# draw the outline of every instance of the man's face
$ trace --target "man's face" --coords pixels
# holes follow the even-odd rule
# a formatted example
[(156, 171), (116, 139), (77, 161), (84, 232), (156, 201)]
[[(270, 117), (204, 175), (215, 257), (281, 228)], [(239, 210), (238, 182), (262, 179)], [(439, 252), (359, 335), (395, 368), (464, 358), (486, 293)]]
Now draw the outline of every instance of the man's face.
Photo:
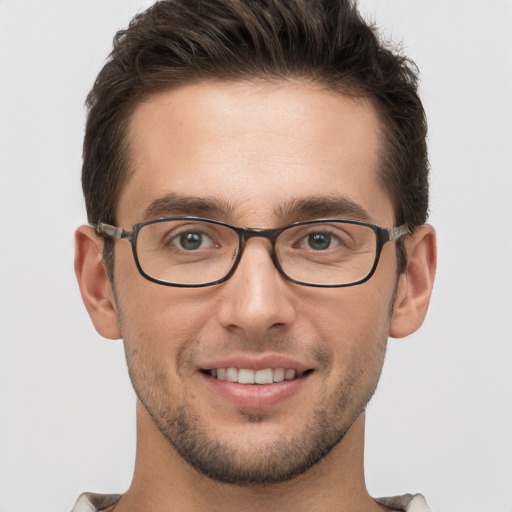
[[(137, 394), (158, 429), (178, 452), (196, 468), (216, 479), (238, 483), (260, 483), (286, 480), (310, 468), (335, 446), (363, 411), (375, 388), (383, 363), (396, 282), (395, 244), (386, 244), (377, 271), (368, 282), (354, 287), (329, 289), (301, 286), (283, 279), (270, 259), (270, 243), (263, 238), (250, 239), (235, 274), (224, 284), (196, 289), (166, 287), (147, 281), (138, 272), (128, 243), (116, 241), (114, 279), (119, 316), (131, 378)], [(357, 205), (368, 221), (386, 227), (394, 226), (393, 206), (378, 180), (379, 127), (377, 116), (368, 102), (355, 100), (300, 83), (281, 82), (275, 83), (210, 83), (190, 85), (150, 97), (135, 109), (129, 134), (134, 172), (121, 194), (116, 223), (128, 230), (136, 223), (158, 217), (177, 215), (200, 215), (251, 228), (271, 228), (297, 221), (325, 217), (356, 217)], [(217, 379), (210, 374), (219, 368), (296, 370), (295, 379), (269, 384), (244, 384)]]

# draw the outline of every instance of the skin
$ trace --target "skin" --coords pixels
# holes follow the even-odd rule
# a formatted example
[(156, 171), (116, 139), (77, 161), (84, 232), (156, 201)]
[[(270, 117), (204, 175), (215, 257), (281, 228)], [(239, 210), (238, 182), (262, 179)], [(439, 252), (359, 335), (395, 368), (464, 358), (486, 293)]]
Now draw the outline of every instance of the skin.
[[(262, 239), (250, 239), (236, 273), (224, 284), (198, 289), (164, 287), (145, 280), (136, 269), (129, 242), (115, 241), (114, 294), (101, 257), (102, 240), (86, 225), (77, 231), (75, 268), (84, 301), (98, 332), (109, 339), (123, 337), (130, 374), (139, 399), (137, 407), (137, 460), (132, 486), (115, 507), (117, 511), (159, 510), (230, 510), (361, 511), (384, 510), (366, 491), (363, 472), (364, 410), (377, 384), (384, 358), (388, 336), (402, 337), (414, 332), (421, 324), (426, 313), (435, 271), (435, 233), (429, 225), (421, 227), (407, 240), (408, 268), (397, 280), (395, 243), (385, 244), (375, 275), (365, 284), (336, 290), (300, 286), (283, 279), (269, 257), (269, 243)], [(283, 207), (299, 200), (338, 197), (358, 206), (369, 222), (385, 227), (395, 226), (392, 203), (378, 180), (379, 120), (370, 103), (327, 92), (312, 85), (286, 81), (271, 83), (206, 83), (190, 85), (150, 97), (136, 108), (131, 122), (130, 137), (134, 172), (121, 193), (116, 224), (127, 229), (148, 217), (147, 206), (169, 194), (215, 201), (215, 210), (206, 212), (182, 204), (161, 212), (153, 210), (150, 218), (174, 214), (194, 214), (223, 220), (238, 226), (269, 228), (315, 217), (312, 213)], [(255, 362), (262, 357), (287, 357), (312, 370), (289, 397), (258, 407), (258, 397), (239, 406), (218, 392), (201, 370), (228, 357)], [(231, 479), (239, 475), (247, 481), (228, 484), (214, 474), (219, 461), (227, 461)], [(210, 459), (208, 470), (186, 455), (187, 445), (199, 446), (200, 457)], [(329, 216), (360, 218), (353, 212), (342, 208)], [(275, 482), (254, 484), (254, 475), (271, 475)], [(187, 434), (180, 439), (179, 425), (185, 424)], [(304, 451), (315, 459), (305, 463)]]

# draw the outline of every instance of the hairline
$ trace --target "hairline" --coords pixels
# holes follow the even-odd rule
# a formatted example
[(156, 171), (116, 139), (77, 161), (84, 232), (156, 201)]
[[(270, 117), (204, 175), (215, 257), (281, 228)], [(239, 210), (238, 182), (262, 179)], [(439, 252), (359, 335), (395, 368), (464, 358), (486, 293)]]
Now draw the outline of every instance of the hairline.
[[(322, 90), (351, 99), (355, 101), (362, 100), (373, 109), (377, 120), (377, 135), (379, 142), (377, 153), (378, 162), (376, 172), (379, 183), (387, 194), (392, 206), (394, 225), (398, 222), (398, 199), (396, 191), (391, 187), (390, 179), (394, 172), (390, 169), (393, 151), (389, 143), (389, 135), (391, 127), (386, 124), (386, 120), (376, 98), (369, 93), (365, 93), (362, 86), (345, 78), (336, 83), (337, 88), (312, 75), (302, 76), (273, 73), (246, 74), (242, 73), (234, 74), (230, 77), (211, 76), (206, 74), (191, 75), (173, 84), (166, 84), (143, 91), (133, 97), (130, 101), (125, 103), (119, 119), (120, 138), (118, 158), (122, 169), (118, 176), (115, 196), (112, 202), (111, 218), (104, 221), (117, 224), (117, 211), (121, 195), (135, 171), (132, 139), (130, 139), (130, 132), (136, 109), (151, 97), (192, 85), (207, 83), (232, 84), (255, 83), (267, 84), (288, 82), (300, 85), (310, 85), (318, 87)], [(114, 256), (113, 245), (105, 239), (103, 254), (109, 278), (113, 284), (113, 274)], [(407, 257), (402, 240), (398, 240), (396, 244), (397, 262), (397, 275), (401, 274), (405, 269)]]
[(200, 76), (192, 77), (176, 83), (153, 88), (151, 90), (143, 91), (126, 103), (119, 121), (120, 134), (118, 152), (118, 156), (122, 170), (118, 178), (115, 197), (112, 202), (111, 218), (99, 219), (100, 222), (117, 223), (117, 213), (120, 197), (136, 169), (134, 162), (133, 146), (130, 133), (135, 112), (140, 105), (155, 96), (189, 86), (206, 83), (231, 84), (259, 84), (294, 83), (298, 85), (311, 85), (324, 91), (350, 99), (356, 102), (361, 101), (372, 108), (377, 120), (376, 134), (380, 145), (377, 151), (378, 164), (375, 170), (379, 183), (387, 194), (392, 206), (394, 223), (399, 222), (398, 215), (397, 195), (385, 175), (394, 174), (390, 169), (393, 150), (389, 143), (389, 136), (391, 128), (376, 99), (370, 94), (364, 92), (362, 87), (350, 84), (345, 87), (344, 81), (339, 88), (333, 87), (321, 80), (314, 77), (301, 77), (269, 73), (268, 75), (246, 76), (220, 77)]

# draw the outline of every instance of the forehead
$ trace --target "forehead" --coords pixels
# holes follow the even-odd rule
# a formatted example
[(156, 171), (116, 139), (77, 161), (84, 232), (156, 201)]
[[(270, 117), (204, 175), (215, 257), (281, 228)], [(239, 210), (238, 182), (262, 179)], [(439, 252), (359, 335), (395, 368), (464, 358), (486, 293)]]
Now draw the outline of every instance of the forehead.
[[(380, 146), (379, 119), (370, 102), (323, 90), (318, 86), (297, 82), (278, 82), (196, 83), (153, 95), (141, 102), (134, 111), (130, 124), (129, 138), (133, 171), (121, 194), (117, 219), (127, 225), (142, 220), (150, 205), (169, 195), (207, 200), (224, 206), (217, 216), (226, 217), (231, 221), (255, 226), (279, 222), (274, 218), (287, 209), (285, 205), (308, 198), (332, 199), (343, 197), (367, 210), (369, 221), (392, 222), (391, 205), (378, 177)], [(196, 214), (192, 211), (168, 211), (169, 214)]]

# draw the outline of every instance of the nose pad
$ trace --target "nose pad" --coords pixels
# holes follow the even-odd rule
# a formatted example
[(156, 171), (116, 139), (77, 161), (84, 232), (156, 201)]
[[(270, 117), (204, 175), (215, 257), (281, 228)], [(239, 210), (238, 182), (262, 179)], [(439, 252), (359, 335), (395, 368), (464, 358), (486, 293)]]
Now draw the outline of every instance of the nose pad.
[(271, 253), (270, 241), (260, 238), (254, 238), (247, 241), (239, 264), (232, 277), (223, 285), (222, 296), (222, 301), (218, 310), (218, 317), (221, 324), (226, 328), (232, 331), (236, 331), (250, 337), (257, 337), (265, 335), (269, 330), (284, 329), (293, 322), (296, 314), (293, 302), (293, 293), (291, 283), (284, 278), (274, 263)]

